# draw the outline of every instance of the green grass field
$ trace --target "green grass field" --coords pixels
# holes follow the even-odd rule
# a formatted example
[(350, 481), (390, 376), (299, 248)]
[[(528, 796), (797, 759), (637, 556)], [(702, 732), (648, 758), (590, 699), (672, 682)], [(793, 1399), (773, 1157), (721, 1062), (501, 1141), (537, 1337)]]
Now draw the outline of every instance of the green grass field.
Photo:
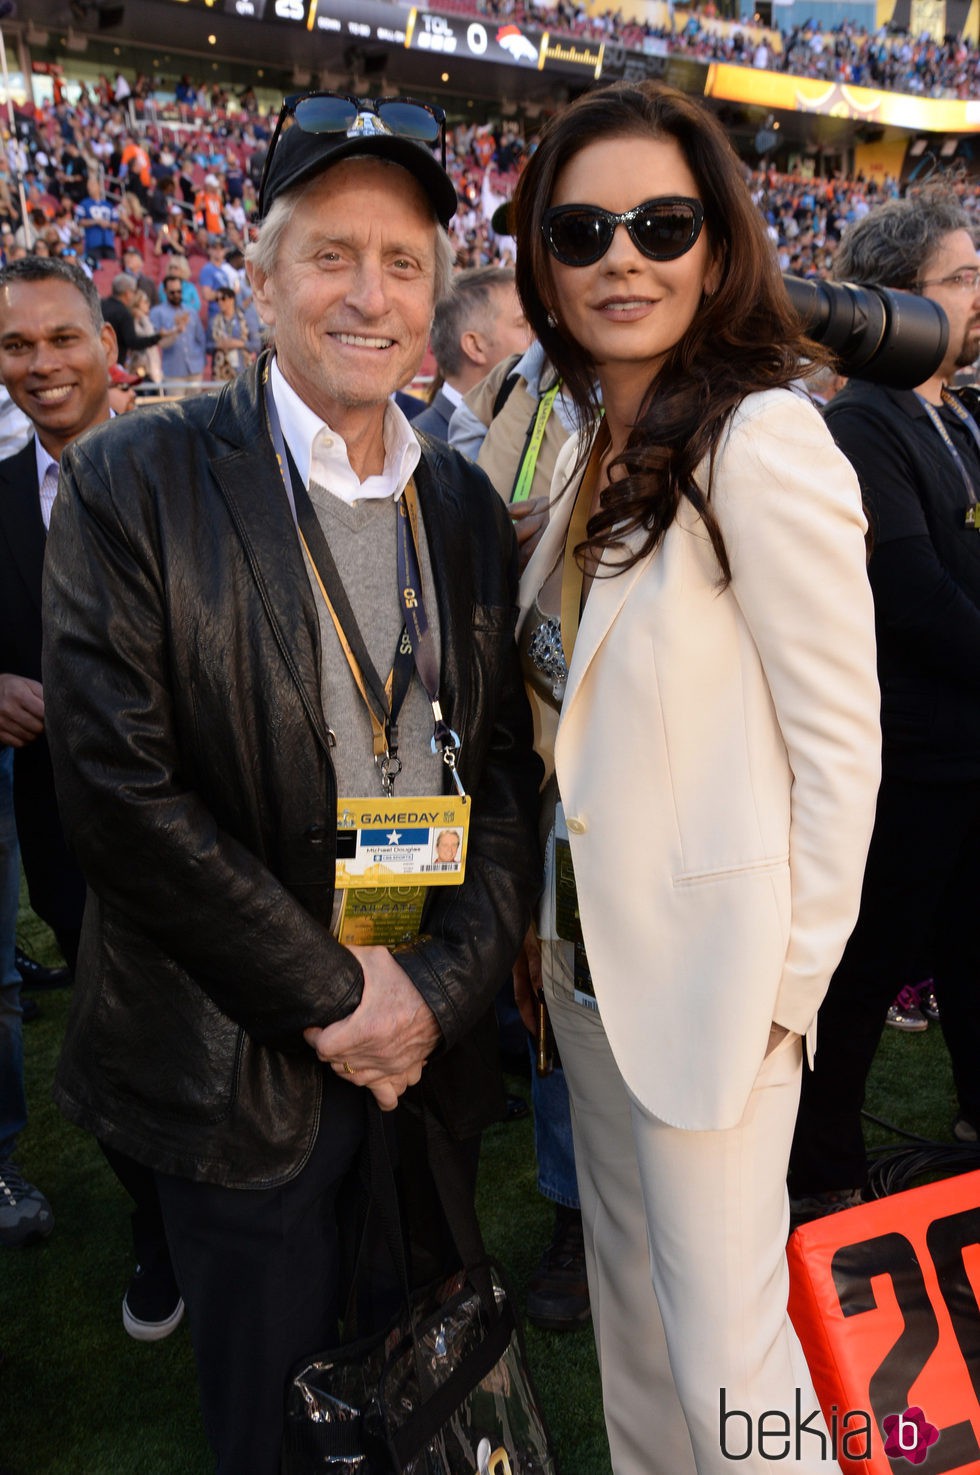
[[(68, 1008), (68, 993), (39, 994), (43, 1016), (25, 1029), (30, 1123), (19, 1152), (22, 1171), (48, 1194), (57, 1221), (53, 1235), (42, 1247), (0, 1253), (0, 1475), (208, 1475), (213, 1468), (198, 1416), (192, 1358), (185, 1324), (165, 1343), (134, 1343), (121, 1329), (121, 1300), (132, 1269), (127, 1200), (89, 1137), (63, 1121), (50, 1100), (50, 1086)], [(526, 1121), (494, 1127), (484, 1138), (479, 1209), (488, 1247), (506, 1266), (517, 1289), (522, 1292), (549, 1232), (553, 1211), (536, 1193), (531, 1125)], [(560, 1335), (528, 1329), (528, 1354), (551, 1427), (563, 1475), (609, 1475), (591, 1331)], [(911, 1037), (887, 1029), (871, 1084), (869, 1108), (907, 1129), (947, 1141), (955, 1105), (947, 1057), (938, 1027)], [(57, 960), (50, 937), (32, 915), (23, 908), (19, 940), (44, 962)], [(873, 1127), (868, 1140), (885, 1141), (888, 1135)], [(525, 1090), (524, 1082), (510, 1081), (511, 1090)]]

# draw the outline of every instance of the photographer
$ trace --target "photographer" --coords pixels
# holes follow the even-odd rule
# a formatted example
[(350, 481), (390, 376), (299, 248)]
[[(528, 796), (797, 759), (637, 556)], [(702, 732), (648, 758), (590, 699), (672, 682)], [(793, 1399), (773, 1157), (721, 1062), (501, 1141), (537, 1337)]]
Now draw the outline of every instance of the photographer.
[(946, 354), (934, 374), (912, 391), (852, 380), (827, 409), (825, 419), (858, 473), (871, 524), (870, 577), (874, 596), (882, 702), (883, 780), (864, 884), (859, 919), (821, 1010), (815, 1071), (806, 1074), (789, 1178), (797, 1219), (814, 1217), (858, 1200), (867, 1176), (860, 1120), (865, 1085), (891, 999), (931, 970), (960, 1105), (952, 1134), (960, 1141), (976, 1141), (980, 1115), (980, 997), (980, 938), (974, 924), (974, 876), (980, 845), (980, 438), (977, 391), (956, 394), (948, 387), (957, 370), (974, 363), (980, 351), (980, 268), (968, 217), (952, 194), (929, 192), (876, 208), (845, 235), (833, 266), (838, 280), (913, 291), (941, 305), (950, 324)]

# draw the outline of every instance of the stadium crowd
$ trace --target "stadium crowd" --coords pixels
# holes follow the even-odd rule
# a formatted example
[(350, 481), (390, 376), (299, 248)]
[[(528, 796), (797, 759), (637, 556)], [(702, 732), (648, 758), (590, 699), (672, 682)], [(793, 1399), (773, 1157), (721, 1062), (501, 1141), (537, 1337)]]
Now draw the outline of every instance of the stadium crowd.
[[(178, 87), (179, 127), (154, 111), (148, 79), (117, 78), (25, 110), (0, 152), (3, 384), (38, 437), (3, 462), (46, 545), (43, 672), (37, 599), (0, 622), (34, 644), (7, 657), (0, 744), (19, 749), (13, 792), (32, 907), (50, 926), (78, 983), (55, 1095), (66, 1117), (91, 1132), (137, 1208), (123, 1327), (137, 1341), (165, 1339), (189, 1310), (205, 1426), (221, 1470), (271, 1471), (283, 1444), (283, 1379), (302, 1348), (325, 1345), (337, 1320), (343, 1189), (365, 1130), (354, 1084), (391, 1110), (428, 1065), (472, 1195), (480, 1130), (510, 1110), (464, 1054), (522, 937), (540, 874), (534, 843), (540, 772), (555, 761), (546, 736), (533, 752), (528, 695), (562, 718), (575, 695), (582, 732), (540, 827), (551, 830), (539, 935), (524, 957), (528, 985), (539, 967), (576, 1117), (573, 1187), (550, 1194), (559, 1213), (544, 1269), (574, 1240), (575, 1305), (541, 1310), (528, 1286), (528, 1317), (554, 1331), (588, 1319), (590, 1297), (618, 1307), (619, 1364), (601, 1349), (613, 1469), (649, 1421), (649, 1387), (673, 1389), (671, 1470), (718, 1470), (714, 1394), (737, 1369), (739, 1403), (815, 1400), (787, 1314), (785, 1172), (814, 1012), (856, 916), (881, 767), (873, 624), (901, 614), (894, 686), (900, 686), (910, 610), (924, 650), (953, 627), (931, 601), (940, 553), (967, 587), (977, 576), (948, 527), (935, 549), (900, 506), (877, 519), (897, 480), (866, 429), (929, 451), (928, 495), (962, 472), (959, 524), (974, 529), (980, 432), (949, 384), (978, 358), (980, 185), (949, 177), (941, 209), (891, 177), (822, 177), (743, 164), (708, 110), (655, 83), (587, 93), (536, 134), (516, 120), (451, 128), (444, 171), (421, 141), (395, 129), (360, 130), (322, 94), (319, 126), (277, 127), (252, 96), (201, 95), (188, 78)], [(398, 720), (410, 793), (437, 793), (459, 752), (473, 753), (474, 827), (432, 832), (433, 872), (471, 860), (470, 887), (402, 922), (416, 940), (394, 961), (376, 897), (349, 932), (317, 912), (279, 876), (351, 817), (336, 793), (393, 795)], [(852, 382), (834, 404), (855, 470), (800, 385), (801, 360), (812, 354), (777, 274), (840, 275), (933, 297), (951, 325), (941, 363), (883, 432), (884, 387)], [(908, 905), (904, 943), (864, 1001), (869, 1065), (889, 988), (932, 949), (959, 1100), (954, 1139), (977, 1142), (976, 1078), (959, 1067), (975, 1023), (976, 946), (961, 897), (980, 822), (980, 780), (966, 763), (964, 784), (895, 768), (894, 833), (925, 854), (916, 817), (941, 789), (948, 895)], [(700, 764), (679, 784), (660, 753), (583, 858), (576, 894), (554, 857), (609, 800), (593, 779), (652, 629), (676, 667), (635, 729), (670, 728), (677, 751), (712, 752), (718, 792), (705, 807)], [(855, 1142), (846, 1165), (799, 1131), (790, 1192), (807, 1217), (861, 1204), (867, 1168), (857, 1106), (838, 1113)], [(552, 409), (562, 458), (573, 423), (597, 427), (578, 467), (596, 569), (569, 583), (578, 530), (571, 506), (529, 496)], [(711, 997), (681, 983), (681, 1049), (658, 1047), (644, 968), (669, 932), (684, 966), (709, 977)], [(16, 1248), (51, 1234), (50, 1205), (16, 1168), (0, 1151), (0, 1241)], [(508, 404), (520, 423), (500, 486), (457, 453), (457, 414), (480, 423), (482, 458)], [(606, 632), (582, 700), (559, 639), (588, 596)], [(684, 874), (643, 861), (638, 856), (669, 802), (687, 820)], [(909, 665), (916, 702), (977, 720), (971, 688)], [(447, 569), (438, 635), (463, 740), (443, 720), (424, 602)], [(378, 703), (359, 628), (369, 618), (380, 647), (416, 658), (424, 698), (403, 661)], [(309, 633), (319, 702), (340, 670), (339, 743), (293, 678)], [(427, 343), (438, 381), (412, 432), (392, 403), (424, 366)], [(623, 509), (651, 539), (607, 580), (584, 584), (623, 543)], [(710, 466), (697, 543), (664, 493), (691, 488)], [(435, 1203), (412, 1132), (398, 1123), (401, 1180)], [(616, 861), (633, 880), (605, 916), (582, 911)], [(336, 782), (314, 825), (278, 797), (322, 792), (328, 746)], [(108, 426), (141, 386), (182, 401)], [(472, 617), (520, 601), (527, 609), (517, 639)], [(796, 975), (794, 929), (824, 933), (817, 968)], [(627, 458), (659, 452), (667, 424), (680, 451), (642, 482)], [(75, 379), (24, 390), (41, 354), (71, 365)], [(407, 1245), (447, 1271), (439, 1233), (423, 1223)], [(535, 1118), (560, 1128), (571, 1156), (571, 1114), (535, 1095)], [(512, 535), (493, 488), (512, 499), (526, 578), (519, 592)], [(920, 239), (900, 271), (887, 259), (888, 228)], [(869, 574), (862, 492), (882, 529)], [(677, 888), (723, 881), (690, 916)], [(192, 395), (204, 378), (236, 381), (216, 402)], [(740, 678), (704, 702), (709, 676), (727, 664)], [(602, 1228), (611, 1205), (627, 1206), (620, 1244)], [(298, 1017), (314, 1055), (285, 1054)], [(885, 245), (847, 256), (880, 218)], [(129, 852), (146, 858), (137, 882), (116, 880)], [(60, 931), (39, 885), (68, 898)], [(397, 567), (402, 603), (383, 604), (388, 566)], [(547, 1056), (547, 1019), (521, 1012)], [(722, 1305), (707, 1360), (700, 1327)], [(767, 879), (733, 902), (746, 868)], [(770, 872), (793, 904), (773, 912)], [(753, 796), (728, 824), (728, 792)], [(60, 425), (82, 384), (85, 412)], [(708, 1208), (722, 1203), (721, 1253)], [(789, 850), (790, 822), (813, 843)], [(573, 908), (580, 937), (558, 931)], [(945, 907), (963, 936), (945, 940)], [(880, 855), (901, 852), (883, 828)], [(765, 1329), (746, 1351), (744, 1325)], [(263, 323), (276, 345), (260, 359)]]
[[(71, 105), (64, 99), (24, 109), (0, 159), (0, 255), (5, 262), (27, 252), (79, 257), (106, 288), (124, 262), (143, 278), (144, 314), (166, 298), (161, 286), (168, 274), (184, 277), (183, 306), (199, 311), (209, 331), (218, 312), (215, 272), (238, 294), (239, 306), (248, 307), (241, 253), (248, 239), (272, 123), (252, 106), (253, 99), (208, 98), (225, 109), (200, 115), (196, 128), (175, 130), (162, 121), (135, 126), (128, 95), (121, 106), (100, 88)], [(894, 178), (822, 178), (763, 167), (747, 175), (754, 200), (763, 213), (783, 271), (824, 277), (843, 229), (900, 189)], [(492, 212), (512, 194), (523, 165), (538, 140), (515, 119), (497, 124), (459, 125), (447, 134), (448, 167), (461, 203), (451, 228), (459, 267), (513, 264), (512, 241), (493, 232)], [(970, 213), (980, 212), (980, 188), (963, 180), (957, 189)], [(184, 106), (198, 111), (202, 95), (187, 81)], [(146, 92), (145, 79), (135, 79), (133, 94)], [(197, 294), (203, 272), (205, 292)]]
[(927, 33), (917, 37), (883, 26), (873, 31), (849, 19), (831, 28), (811, 19), (783, 34), (778, 28), (760, 30), (750, 17), (737, 24), (721, 20), (712, 2), (673, 19), (670, 25), (637, 22), (612, 9), (598, 14), (571, 0), (542, 5), (536, 0), (449, 0), (445, 8), (553, 30), (583, 39), (613, 43), (631, 50), (683, 55), (702, 62), (722, 62), (930, 97), (974, 98), (980, 78), (980, 52), (966, 37), (938, 41)]
[[(106, 292), (122, 264), (143, 278), (144, 312), (157, 311), (168, 275), (184, 277), (183, 305), (201, 313), (212, 350), (218, 285), (231, 286), (243, 308), (249, 304), (241, 254), (256, 216), (257, 194), (274, 121), (247, 108), (208, 113), (193, 131), (156, 124), (137, 128), (127, 105), (119, 106), (97, 90), (71, 105), (64, 98), (24, 110), (0, 157), (0, 258), (4, 264), (28, 253), (78, 258)], [(460, 265), (479, 265), (503, 257), (488, 223), (494, 207), (511, 195), (529, 143), (514, 124), (460, 126), (448, 138), (448, 164), (461, 203), (452, 231)]]

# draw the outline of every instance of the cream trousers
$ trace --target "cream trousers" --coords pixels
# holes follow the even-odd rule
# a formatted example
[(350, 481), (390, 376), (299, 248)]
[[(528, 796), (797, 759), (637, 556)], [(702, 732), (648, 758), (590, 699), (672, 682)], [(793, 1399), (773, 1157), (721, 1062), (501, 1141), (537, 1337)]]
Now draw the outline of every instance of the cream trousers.
[(789, 1217), (785, 1178), (800, 1089), (802, 1054), (800, 1036), (787, 1035), (762, 1064), (743, 1119), (734, 1129), (690, 1132), (669, 1126), (648, 1114), (629, 1093), (615, 1063), (598, 1015), (549, 991), (548, 1003), (570, 1090), (577, 1174), (583, 1214), (589, 1285), (613, 1475), (776, 1475), (783, 1469), (822, 1475), (838, 1470), (798, 1339), (787, 1316), (788, 1276), (785, 1253)]

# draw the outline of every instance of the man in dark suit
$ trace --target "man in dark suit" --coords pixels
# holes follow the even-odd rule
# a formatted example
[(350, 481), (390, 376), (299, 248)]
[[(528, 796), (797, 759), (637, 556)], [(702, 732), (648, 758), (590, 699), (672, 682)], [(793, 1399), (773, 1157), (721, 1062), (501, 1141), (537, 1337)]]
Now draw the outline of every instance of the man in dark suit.
[(168, 346), (178, 335), (174, 329), (142, 335), (137, 331), (132, 309), (138, 286), (137, 279), (127, 272), (120, 272), (113, 278), (110, 296), (102, 300), (101, 309), (104, 319), (113, 328), (118, 362), (125, 363), (130, 352), (138, 352), (157, 345)]
[(457, 273), (448, 292), (436, 305), (430, 341), (443, 382), (429, 405), (413, 422), (414, 428), (448, 442), (449, 421), (466, 393), (481, 381), (504, 357), (525, 351), (530, 343), (530, 331), (517, 297), (513, 270), (483, 266)]
[[(45, 732), (41, 664), (41, 588), (47, 524), (56, 491), (60, 453), (75, 436), (109, 414), (107, 367), (115, 353), (115, 336), (102, 322), (98, 296), (79, 268), (47, 259), (26, 259), (10, 272), (0, 295), (0, 368), (12, 402), (31, 420), (35, 433), (23, 448), (0, 463), (0, 744), (6, 754), (14, 753), (13, 795), (22, 858), (33, 909), (50, 925), (71, 968), (76, 960), (85, 892), (82, 876), (67, 850), (61, 826)], [(54, 1223), (45, 1195), (21, 1177), (12, 1160), (18, 1134), (26, 1122), (18, 974), (6, 965), (0, 985), (0, 1178), (4, 1184), (0, 1226), (0, 1242), (12, 1248), (46, 1237)], [(7, 864), (15, 863), (16, 844), (12, 826), (4, 852)], [(13, 963), (12, 936), (3, 940)]]
[[(35, 434), (24, 449), (0, 463), (0, 743), (14, 749), (14, 799), (17, 829), (32, 908), (50, 926), (70, 968), (76, 967), (86, 886), (63, 835), (47, 742), (41, 662), (41, 593), (47, 529), (57, 492), (61, 452), (86, 430), (109, 419), (109, 368), (116, 360), (117, 343), (113, 329), (103, 321), (98, 292), (76, 265), (57, 258), (25, 258), (0, 271), (0, 372), (12, 400), (33, 423)], [(138, 1269), (122, 1306), (125, 1330), (140, 1340), (157, 1340), (175, 1328), (184, 1311), (171, 1272), (152, 1176), (116, 1152), (105, 1155), (137, 1204), (133, 1225)], [(20, 1242), (28, 1228), (35, 1239), (51, 1230), (50, 1210), (37, 1190), (17, 1179), (8, 1162), (0, 1166), (20, 1208), (16, 1223), (0, 1222), (0, 1235), (6, 1243)], [(5, 1028), (0, 1037), (10, 1048), (0, 1060), (0, 1078), (8, 1067), (21, 1068), (18, 1012), (16, 1036)]]
[(0, 741), (16, 749), (14, 786), (17, 826), (32, 908), (52, 929), (70, 967), (75, 965), (84, 899), (84, 882), (66, 847), (59, 818), (44, 727), (44, 704), (41, 680), (41, 589), (46, 533), (57, 488), (60, 456), (66, 445), (91, 426), (109, 418), (108, 365), (115, 359), (116, 341), (112, 328), (102, 321), (99, 299), (84, 273), (67, 261), (39, 258), (20, 261), (5, 270), (0, 295), (0, 370), (13, 402), (30, 418), (36, 433), (23, 449), (0, 464)]

